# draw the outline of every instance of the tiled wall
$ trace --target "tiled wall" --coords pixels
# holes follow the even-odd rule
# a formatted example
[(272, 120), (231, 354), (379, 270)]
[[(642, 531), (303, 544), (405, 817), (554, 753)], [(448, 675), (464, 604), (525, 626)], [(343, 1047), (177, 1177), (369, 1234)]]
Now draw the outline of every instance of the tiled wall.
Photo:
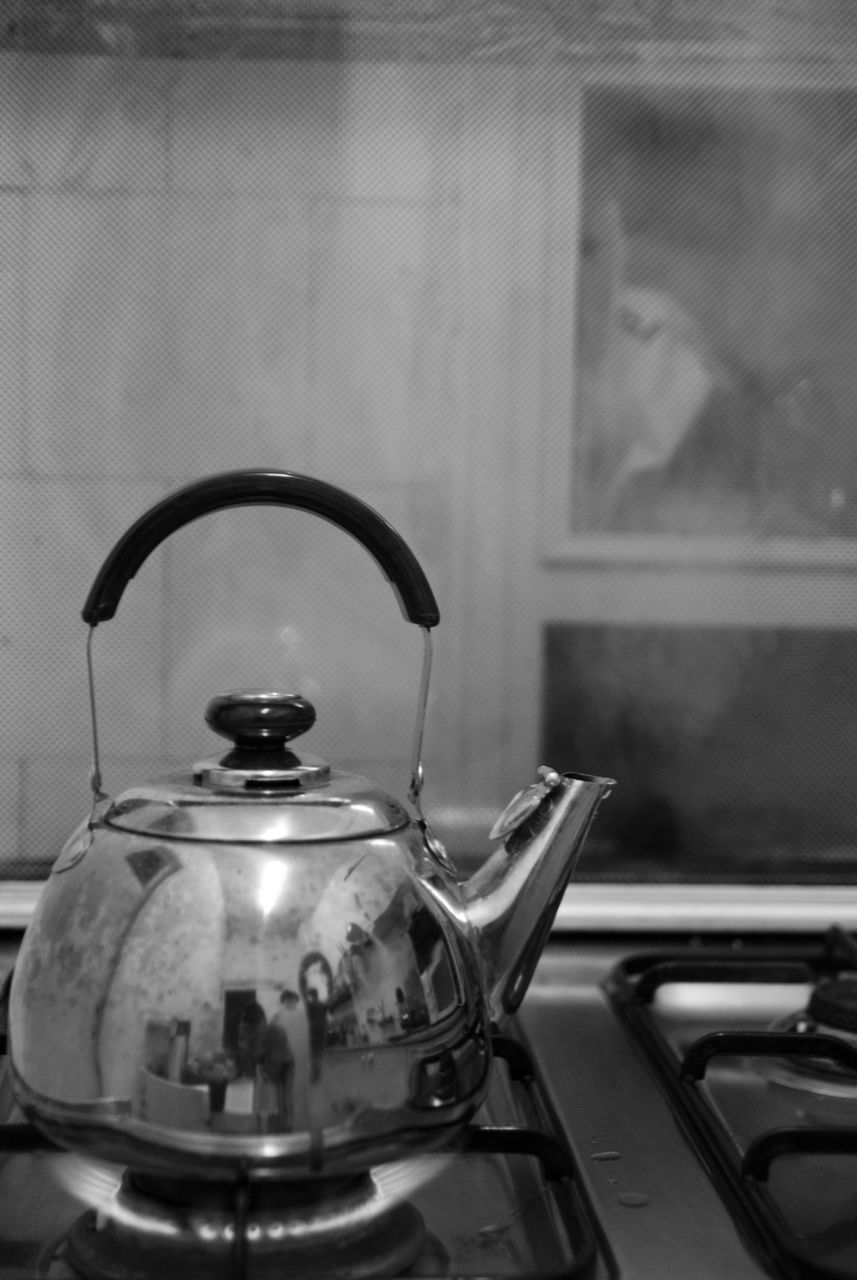
[[(472, 76), (464, 71), (313, 63), (190, 63), (8, 54), (0, 62), (0, 675), (4, 713), (0, 742), (0, 852), (8, 875), (51, 860), (87, 806), (91, 752), (81, 608), (93, 576), (115, 539), (153, 500), (188, 480), (223, 469), (263, 466), (311, 473), (360, 495), (398, 528), (420, 557), (442, 606), (426, 759), (434, 803), (493, 803), (500, 724), (510, 709), (480, 706), (480, 682), (502, 643), (491, 619), (507, 533), (495, 520), (498, 478), (504, 475), (512, 338), (538, 310), (538, 254), (510, 255), (518, 199), (534, 215), (533, 191), (516, 192), (510, 148), (526, 156), (533, 140), (506, 126), (516, 93), (500, 93), (501, 108), (471, 113)], [(165, 765), (218, 750), (201, 717), (208, 696), (242, 684), (298, 686), (317, 701), (319, 722), (307, 747), (339, 763), (351, 764), (404, 794), (421, 654), (420, 632), (403, 621), (387, 584), (363, 549), (335, 528), (304, 514), (258, 508), (214, 515), (180, 532), (151, 558), (129, 588), (115, 620), (96, 631), (94, 648), (105, 782), (110, 790)], [(463, 428), (475, 414), (486, 424), (483, 455)], [(471, 623), (488, 628), (479, 648)], [(487, 575), (477, 572), (482, 537)]]
[[(91, 748), (81, 607), (96, 571), (115, 540), (149, 504), (181, 484), (217, 470), (262, 466), (310, 473), (359, 495), (397, 527), (421, 559), (441, 606), (425, 753), (425, 807), (431, 818), (467, 808), (481, 850), (490, 818), (541, 762), (542, 658), (543, 624), (855, 627), (857, 590), (851, 542), (830, 560), (813, 545), (760, 566), (721, 556), (699, 565), (683, 543), (662, 559), (629, 540), (603, 556), (568, 547), (580, 197), (581, 69), (572, 60), (544, 66), (496, 62), (198, 61), (8, 54), (0, 56), (0, 871), (10, 877), (48, 866), (87, 807)], [(302, 690), (319, 713), (306, 748), (405, 795), (421, 658), (420, 632), (403, 622), (389, 587), (363, 548), (334, 527), (302, 513), (256, 508), (216, 514), (180, 531), (153, 554), (124, 595), (117, 617), (94, 632), (103, 773), (108, 790), (219, 749), (201, 717), (208, 698), (225, 689), (260, 685)], [(569, 768), (610, 773), (588, 740)]]

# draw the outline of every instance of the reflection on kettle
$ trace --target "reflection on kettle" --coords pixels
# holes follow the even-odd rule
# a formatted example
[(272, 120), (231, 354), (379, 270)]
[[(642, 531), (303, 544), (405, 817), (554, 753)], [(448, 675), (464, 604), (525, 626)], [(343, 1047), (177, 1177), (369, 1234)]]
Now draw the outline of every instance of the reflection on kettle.
[(403, 990), (399, 986), (396, 990), (396, 999), (400, 1028), (405, 1033), (420, 1029), (428, 1024), (429, 1020), (427, 1007), (425, 1002), (412, 996), (406, 996)]
[(322, 1060), (327, 1037), (328, 1012), (333, 982), (331, 967), (321, 952), (309, 952), (301, 961), (298, 980), (307, 1018), (309, 1037), (310, 1081), (317, 1082), (320, 1077)]

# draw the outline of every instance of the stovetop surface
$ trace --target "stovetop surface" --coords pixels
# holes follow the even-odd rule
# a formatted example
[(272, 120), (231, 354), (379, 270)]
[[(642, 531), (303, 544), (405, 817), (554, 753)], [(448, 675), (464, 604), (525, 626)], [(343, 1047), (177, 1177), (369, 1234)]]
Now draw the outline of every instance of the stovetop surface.
[(570, 956), (555, 946), (544, 956), (520, 1019), (529, 1041), (538, 1044), (543, 1084), (552, 1106), (573, 1138), (581, 1184), (603, 1231), (606, 1250), (619, 1275), (749, 1277), (765, 1275), (840, 1280), (857, 1276), (857, 1059), (854, 1034), (816, 1024), (804, 1014), (813, 992), (831, 977), (857, 992), (854, 945), (840, 929), (780, 944), (767, 939), (699, 940), (652, 948), (638, 942), (619, 956), (613, 943)]
[(528, 1042), (538, 1044), (540, 1068), (548, 1101), (574, 1139), (579, 1179), (601, 1227), (609, 1272), (623, 1277), (668, 1278), (704, 1277), (755, 1280), (766, 1273), (753, 1255), (653, 1075), (651, 1065), (625, 1025), (617, 1018), (604, 985), (620, 956), (610, 942), (572, 958), (560, 947), (551, 947), (542, 959), (521, 1011), (520, 1021)]

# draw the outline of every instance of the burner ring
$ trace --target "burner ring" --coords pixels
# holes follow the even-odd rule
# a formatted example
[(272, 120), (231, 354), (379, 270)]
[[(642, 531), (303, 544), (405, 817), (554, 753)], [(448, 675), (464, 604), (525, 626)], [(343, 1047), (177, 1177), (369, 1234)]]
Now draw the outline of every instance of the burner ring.
[[(761, 1060), (757, 1065), (757, 1072), (772, 1084), (801, 1092), (812, 1099), (814, 1106), (828, 1101), (833, 1104), (842, 1099), (854, 1100), (857, 1096), (857, 1072), (850, 1066), (832, 1057), (816, 1056), (809, 1053)], [(771, 1025), (770, 1030), (792, 1034), (798, 1037), (820, 1035), (853, 1046), (857, 1040), (857, 1030), (851, 1031), (846, 1024), (857, 994), (857, 982), (853, 979), (823, 979), (813, 988), (805, 1008), (779, 1019)], [(857, 1002), (853, 1009), (857, 1015)]]
[(425, 1247), (426, 1231), (422, 1216), (408, 1201), (384, 1201), (370, 1176), (338, 1180), (348, 1185), (298, 1190), (288, 1184), (261, 1187), (252, 1183), (243, 1228), (239, 1228), (234, 1188), (208, 1184), (189, 1187), (126, 1175), (110, 1208), (86, 1211), (73, 1225), (66, 1240), (67, 1263), (86, 1280), (188, 1280), (223, 1280), (236, 1258), (241, 1257), (241, 1274), (251, 1280), (280, 1280), (283, 1275), (332, 1280), (339, 1276), (359, 1280), (403, 1275)]
[[(246, 1240), (246, 1275), (249, 1280), (282, 1280), (283, 1275), (297, 1275), (312, 1280), (335, 1280), (336, 1276), (356, 1280), (401, 1276), (406, 1272), (425, 1246), (426, 1234), (423, 1218), (413, 1206), (404, 1201), (377, 1218), (366, 1228), (328, 1242), (318, 1241), (308, 1244), (283, 1243), (271, 1229), (263, 1247), (250, 1222)], [(228, 1273), (234, 1245), (231, 1239), (220, 1236), (219, 1245), (206, 1247), (199, 1243), (133, 1232), (112, 1220), (104, 1221), (91, 1209), (75, 1222), (66, 1241), (66, 1258), (75, 1271), (87, 1280), (140, 1280), (141, 1275), (159, 1280), (218, 1280)]]

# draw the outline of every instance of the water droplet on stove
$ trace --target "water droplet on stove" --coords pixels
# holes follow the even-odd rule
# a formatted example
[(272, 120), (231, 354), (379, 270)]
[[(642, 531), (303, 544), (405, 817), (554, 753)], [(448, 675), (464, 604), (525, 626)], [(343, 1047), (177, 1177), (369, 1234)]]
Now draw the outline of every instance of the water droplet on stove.
[(591, 1153), (591, 1159), (595, 1161), (611, 1161), (620, 1159), (621, 1157), (619, 1151), (609, 1150), (603, 1150), (601, 1151)]
[(649, 1198), (645, 1194), (632, 1192), (623, 1192), (617, 1196), (617, 1202), (625, 1207), (637, 1208), (646, 1206), (649, 1202)]

